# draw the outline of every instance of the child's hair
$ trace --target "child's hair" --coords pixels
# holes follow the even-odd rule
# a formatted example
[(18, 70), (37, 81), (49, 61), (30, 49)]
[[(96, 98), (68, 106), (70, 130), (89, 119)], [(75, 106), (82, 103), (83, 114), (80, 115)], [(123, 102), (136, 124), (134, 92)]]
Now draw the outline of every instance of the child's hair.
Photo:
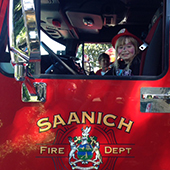
[(110, 56), (109, 55), (105, 53), (101, 53), (98, 58), (99, 63), (102, 59), (103, 58), (108, 59), (110, 62)]
[(117, 58), (118, 60), (118, 55), (117, 50), (118, 52), (118, 47), (122, 45), (125, 45), (126, 38), (128, 38), (129, 42), (130, 42), (134, 45), (135, 49), (135, 54), (132, 59), (128, 64), (126, 68), (128, 70), (131, 64), (131, 63), (136, 55), (139, 54), (140, 50), (139, 52), (139, 45), (138, 41), (134, 38), (130, 36), (121, 36), (121, 38), (120, 36), (116, 42), (115, 47), (116, 54), (115, 52), (116, 55), (116, 59), (114, 63), (115, 68), (118, 69), (119, 65), (118, 67), (118, 62)]

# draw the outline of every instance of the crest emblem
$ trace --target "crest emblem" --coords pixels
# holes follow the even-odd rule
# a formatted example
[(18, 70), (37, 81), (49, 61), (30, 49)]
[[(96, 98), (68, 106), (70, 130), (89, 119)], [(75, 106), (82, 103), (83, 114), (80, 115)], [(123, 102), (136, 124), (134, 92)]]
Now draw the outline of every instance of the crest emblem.
[(82, 170), (91, 169), (98, 169), (100, 164), (104, 162), (102, 162), (102, 157), (99, 148), (100, 148), (99, 143), (97, 140), (97, 137), (93, 136), (90, 136), (89, 131), (90, 133), (91, 127), (87, 127), (84, 129), (85, 128), (80, 129), (82, 130), (82, 136), (75, 136), (73, 139), (70, 135), (68, 138), (70, 144), (71, 150), (69, 153), (69, 164), (70, 164), (72, 169), (84, 169)]

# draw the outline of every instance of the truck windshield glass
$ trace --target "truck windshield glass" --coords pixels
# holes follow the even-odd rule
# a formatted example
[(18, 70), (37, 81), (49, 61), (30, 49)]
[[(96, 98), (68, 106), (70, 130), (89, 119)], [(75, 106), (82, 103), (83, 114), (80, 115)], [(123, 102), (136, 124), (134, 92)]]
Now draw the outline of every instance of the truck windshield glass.
[[(110, 21), (104, 10), (99, 14), (93, 8), (94, 12), (90, 12), (85, 8), (77, 12), (69, 2), (65, 4), (59, 1), (54, 1), (51, 3), (43, 1), (38, 4), (36, 0), (35, 5), (37, 22), (35, 21), (36, 24), (32, 24), (40, 35), (40, 43), (43, 47), (40, 48), (40, 53), (39, 57), (34, 57), (39, 51), (35, 48), (38, 52), (33, 51), (31, 62), (29, 61), (28, 68), (33, 60), (32, 66), (37, 64), (40, 71), (40, 74), (33, 69), (32, 70), (37, 77), (44, 76), (49, 77), (74, 76), (74, 78), (114, 79), (116, 78), (123, 79), (133, 75), (132, 79), (136, 79), (148, 77), (156, 79), (165, 75), (168, 67), (168, 51), (165, 45), (168, 40), (168, 37), (165, 24), (166, 17), (163, 12), (163, 3), (158, 2), (150, 7), (151, 11), (148, 15), (148, 19), (141, 13), (134, 17), (128, 15), (125, 17), (119, 13), (108, 16), (112, 19)], [(9, 49), (0, 57), (0, 68), (3, 73), (13, 74), (13, 65), (10, 58)], [(15, 0), (14, 2), (15, 10), (14, 8), (16, 22), (23, 16), (21, 11), (22, 7), (20, 0)], [(126, 3), (121, 3), (116, 8), (120, 8), (126, 15)], [(142, 12), (146, 9), (141, 5), (142, 3), (134, 3), (134, 6), (139, 7)], [(22, 40), (26, 40), (26, 29), (22, 29), (25, 31), (20, 35)], [(86, 13), (89, 13), (89, 18), (84, 17)], [(25, 54), (27, 54), (27, 47), (24, 47)], [(99, 3), (99, 8), (102, 8), (102, 3)], [(133, 6), (130, 6), (130, 10), (133, 12)], [(5, 34), (6, 27), (4, 25), (3, 30)], [(9, 20), (9, 25), (11, 25), (13, 21)], [(31, 9), (32, 5), (27, 7)], [(37, 10), (41, 8), (41, 12)], [(78, 20), (82, 17), (82, 21)], [(82, 16), (79, 18), (76, 16)], [(103, 17), (104, 20), (100, 19)], [(54, 11), (54, 6), (56, 7)], [(29, 73), (33, 75), (32, 72)], [(143, 23), (141, 20), (142, 17)]]

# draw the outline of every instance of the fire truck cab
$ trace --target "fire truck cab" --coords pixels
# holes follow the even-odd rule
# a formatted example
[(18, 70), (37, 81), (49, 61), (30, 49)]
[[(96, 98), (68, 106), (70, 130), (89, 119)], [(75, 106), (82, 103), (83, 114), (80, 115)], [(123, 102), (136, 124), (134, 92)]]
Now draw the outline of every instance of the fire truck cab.
[[(169, 51), (170, 33), (170, 0), (144, 0), (140, 1), (132, 0), (16, 0), (0, 0), (0, 101), (0, 166), (2, 170), (74, 170), (90, 170), (94, 169), (103, 170), (170, 170), (169, 156), (170, 150), (170, 57)], [(98, 57), (102, 52), (110, 55), (111, 69), (117, 57), (115, 50), (112, 44), (112, 40), (121, 30), (127, 30), (140, 39), (141, 43), (139, 47), (140, 53), (140, 59), (139, 74), (130, 76), (119, 76), (112, 74), (96, 75), (96, 71), (101, 68), (98, 61)]]

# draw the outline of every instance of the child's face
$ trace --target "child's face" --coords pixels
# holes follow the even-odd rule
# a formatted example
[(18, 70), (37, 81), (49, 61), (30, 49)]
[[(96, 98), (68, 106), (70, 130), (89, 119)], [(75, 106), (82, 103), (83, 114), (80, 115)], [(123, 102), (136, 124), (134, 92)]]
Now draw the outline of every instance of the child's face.
[(102, 58), (100, 62), (98, 63), (101, 65), (102, 69), (104, 69), (108, 67), (110, 62), (109, 59), (105, 58)]
[(127, 39), (129, 38), (126, 38), (125, 43), (125, 45), (120, 45), (118, 48), (118, 56), (122, 59), (127, 61), (131, 59), (132, 59), (135, 54), (135, 46)]

